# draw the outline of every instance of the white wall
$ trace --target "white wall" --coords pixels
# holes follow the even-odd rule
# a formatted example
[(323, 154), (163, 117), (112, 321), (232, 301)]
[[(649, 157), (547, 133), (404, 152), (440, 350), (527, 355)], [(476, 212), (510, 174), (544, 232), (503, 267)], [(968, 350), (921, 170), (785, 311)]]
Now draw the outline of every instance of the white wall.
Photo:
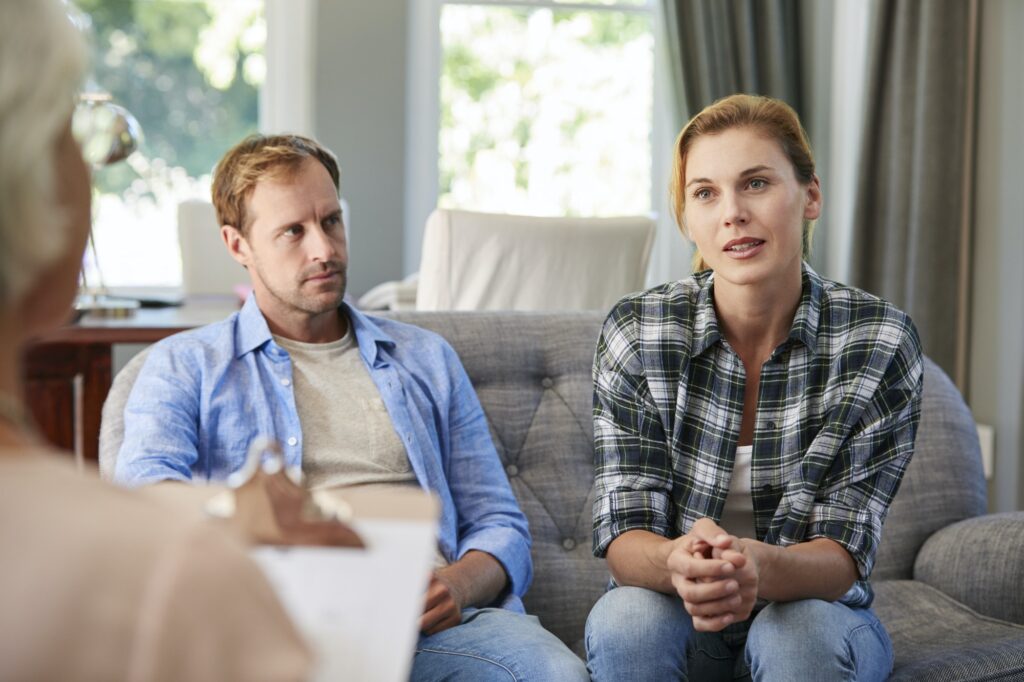
[(995, 426), (995, 473), (990, 489), (990, 507), (997, 512), (1024, 509), (1024, 432), (1024, 267), (1024, 175), (1019, 168), (1024, 152), (1024, 46), (1024, 4), (1018, 0), (982, 0), (981, 19), (977, 168), (974, 221), (975, 237), (969, 402), (977, 421)]
[(356, 297), (378, 283), (402, 277), (405, 174), (406, 69), (408, 0), (318, 0), (313, 88), (315, 136), (337, 154), (341, 168), (341, 194), (348, 200), (351, 211), (349, 290)]

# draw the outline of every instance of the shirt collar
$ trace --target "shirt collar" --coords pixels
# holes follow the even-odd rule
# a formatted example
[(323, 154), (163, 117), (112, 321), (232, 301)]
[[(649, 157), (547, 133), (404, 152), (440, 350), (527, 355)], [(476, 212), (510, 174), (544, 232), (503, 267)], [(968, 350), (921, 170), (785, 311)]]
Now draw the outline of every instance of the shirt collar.
[(696, 358), (721, 339), (717, 318), (714, 308), (712, 295), (713, 287), (714, 273), (710, 271), (696, 275), (699, 281), (703, 276), (704, 280), (698, 291), (696, 301), (693, 334), (693, 344), (692, 355)]
[[(823, 290), (821, 278), (805, 261), (802, 265), (802, 291), (800, 301), (787, 340), (804, 344), (812, 354), (816, 351), (816, 340), (820, 316), (821, 299)], [(705, 277), (696, 296), (692, 356), (698, 356), (722, 339), (713, 302), (713, 294), (714, 272), (697, 275), (698, 279)]]
[(395, 340), (378, 326), (372, 317), (366, 315), (347, 303), (342, 303), (342, 307), (346, 309), (362, 356), (367, 365), (371, 367), (379, 367), (381, 363), (381, 352), (383, 348), (392, 349), (396, 344)]
[(272, 335), (255, 299), (255, 294), (251, 292), (238, 315), (238, 320), (236, 328), (236, 358), (259, 348), (272, 339)]
[[(239, 314), (236, 334), (237, 358), (261, 347), (272, 339), (272, 334), (262, 313), (258, 306), (254, 293), (250, 293)], [(362, 313), (344, 301), (340, 307), (344, 309), (352, 326), (362, 356), (369, 366), (376, 366), (380, 357), (381, 347), (394, 347), (395, 343), (394, 339), (383, 331), (370, 317)]]
[(788, 338), (790, 341), (803, 343), (812, 355), (816, 353), (818, 332), (823, 285), (821, 277), (805, 261), (802, 266), (802, 292), (801, 297)]

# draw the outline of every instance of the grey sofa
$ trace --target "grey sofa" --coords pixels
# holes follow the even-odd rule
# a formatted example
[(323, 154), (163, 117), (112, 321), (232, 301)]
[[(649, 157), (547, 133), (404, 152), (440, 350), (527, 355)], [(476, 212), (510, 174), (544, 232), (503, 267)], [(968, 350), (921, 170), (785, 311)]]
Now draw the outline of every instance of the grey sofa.
[[(877, 594), (875, 608), (892, 636), (897, 656), (892, 680), (1024, 680), (1024, 512), (986, 516), (986, 495), (974, 422), (956, 389), (937, 366), (927, 361), (923, 412), (913, 459), (887, 521), (873, 579)], [(591, 362), (603, 315), (582, 313), (404, 313), (390, 316), (431, 329), (448, 339), (461, 357), (490, 422), (494, 441), (523, 510), (528, 516), (533, 537), (534, 581), (526, 600), (527, 609), (582, 656), (586, 615), (606, 587), (608, 576), (604, 562), (591, 556), (591, 537), (593, 492)], [(121, 409), (140, 363), (137, 358), (117, 376), (105, 407), (101, 447), (101, 468), (109, 473), (120, 441)]]

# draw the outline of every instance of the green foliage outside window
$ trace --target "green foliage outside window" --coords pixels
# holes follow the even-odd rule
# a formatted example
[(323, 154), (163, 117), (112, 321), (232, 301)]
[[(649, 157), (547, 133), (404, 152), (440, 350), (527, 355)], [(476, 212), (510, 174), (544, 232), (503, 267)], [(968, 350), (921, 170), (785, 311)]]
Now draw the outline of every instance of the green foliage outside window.
[[(143, 143), (125, 162), (96, 171), (93, 229), (97, 245), (97, 256), (107, 286), (178, 286), (181, 282), (176, 215), (178, 202), (191, 198), (209, 199), (210, 173), (226, 150), (247, 135), (257, 131), (259, 92), (265, 72), (264, 50), (266, 31), (262, 0), (76, 0), (77, 7), (91, 19), (92, 88), (107, 92), (138, 119), (143, 130)], [(97, 264), (89, 255), (84, 265), (88, 281), (97, 282)]]
[(653, 40), (650, 13), (609, 9), (596, 11), (452, 4), (443, 6), (441, 17), (441, 58), (439, 156), (439, 204), (444, 207), (538, 215), (620, 215), (649, 212), (650, 195), (653, 64)]
[[(92, 18), (93, 72), (96, 84), (137, 117), (144, 129), (144, 142), (140, 152), (150, 161), (161, 159), (165, 168), (181, 167), (190, 178), (209, 174), (217, 160), (230, 145), (257, 129), (259, 88), (263, 78), (263, 50), (265, 34), (261, 2), (181, 0), (78, 0), (78, 6)], [(100, 192), (116, 192), (128, 188), (137, 175), (131, 164), (122, 164), (98, 173), (97, 185)]]

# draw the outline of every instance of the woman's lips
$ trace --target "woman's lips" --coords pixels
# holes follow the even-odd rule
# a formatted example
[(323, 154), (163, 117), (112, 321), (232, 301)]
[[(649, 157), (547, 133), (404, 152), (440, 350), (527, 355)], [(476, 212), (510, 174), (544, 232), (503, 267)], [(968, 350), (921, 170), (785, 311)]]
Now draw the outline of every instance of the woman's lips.
[(765, 241), (751, 238), (744, 238), (728, 242), (723, 250), (730, 258), (739, 260), (752, 258), (762, 251), (766, 242)]

